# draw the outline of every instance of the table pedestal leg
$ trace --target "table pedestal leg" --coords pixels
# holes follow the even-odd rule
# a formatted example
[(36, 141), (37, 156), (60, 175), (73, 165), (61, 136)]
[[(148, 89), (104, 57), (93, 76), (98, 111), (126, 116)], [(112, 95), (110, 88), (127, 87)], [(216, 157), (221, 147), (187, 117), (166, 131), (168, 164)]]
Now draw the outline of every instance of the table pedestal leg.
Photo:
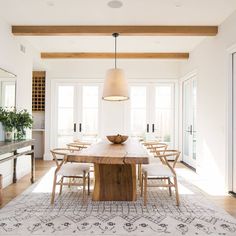
[(93, 195), (93, 200), (98, 201), (136, 201), (136, 164), (94, 164), (95, 178), (95, 185)]

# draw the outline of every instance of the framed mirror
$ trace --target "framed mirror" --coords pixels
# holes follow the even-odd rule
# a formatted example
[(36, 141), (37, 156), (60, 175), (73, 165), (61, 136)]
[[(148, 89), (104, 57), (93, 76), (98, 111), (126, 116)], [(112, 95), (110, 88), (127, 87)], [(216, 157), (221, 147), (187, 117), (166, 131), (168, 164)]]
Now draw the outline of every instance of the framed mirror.
[(16, 75), (8, 71), (1, 68), (0, 69), (0, 107), (9, 107), (7, 108), (15, 107), (16, 103)]

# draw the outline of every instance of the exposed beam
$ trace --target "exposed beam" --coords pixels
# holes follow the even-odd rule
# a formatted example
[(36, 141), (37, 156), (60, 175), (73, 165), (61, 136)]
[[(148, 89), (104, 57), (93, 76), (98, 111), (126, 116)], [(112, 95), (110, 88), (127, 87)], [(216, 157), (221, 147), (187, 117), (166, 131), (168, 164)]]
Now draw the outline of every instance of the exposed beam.
[[(88, 53), (82, 52), (72, 52), (68, 53), (64, 52), (42, 52), (41, 54), (41, 58), (46, 59), (105, 59), (114, 58), (114, 53), (107, 53), (109, 52), (102, 53), (98, 53), (92, 52)], [(189, 57), (189, 53), (117, 53), (117, 58), (126, 59), (188, 59)]]
[(112, 33), (117, 32), (125, 36), (215, 36), (218, 32), (218, 26), (117, 26), (113, 25), (105, 26), (91, 26), (93, 25), (85, 26), (32, 26), (26, 25), (24, 26), (12, 26), (12, 32), (14, 35), (27, 36), (110, 36)]

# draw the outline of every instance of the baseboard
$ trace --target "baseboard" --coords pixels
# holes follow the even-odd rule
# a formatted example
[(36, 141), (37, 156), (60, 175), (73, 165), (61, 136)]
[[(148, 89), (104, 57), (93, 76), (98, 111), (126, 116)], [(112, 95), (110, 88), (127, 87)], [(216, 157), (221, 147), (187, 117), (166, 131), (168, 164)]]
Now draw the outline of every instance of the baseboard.
[(193, 167), (189, 165), (183, 161), (180, 161), (180, 162), (193, 171), (196, 172), (196, 169)]
[(232, 196), (236, 198), (236, 193), (232, 191), (227, 192)]

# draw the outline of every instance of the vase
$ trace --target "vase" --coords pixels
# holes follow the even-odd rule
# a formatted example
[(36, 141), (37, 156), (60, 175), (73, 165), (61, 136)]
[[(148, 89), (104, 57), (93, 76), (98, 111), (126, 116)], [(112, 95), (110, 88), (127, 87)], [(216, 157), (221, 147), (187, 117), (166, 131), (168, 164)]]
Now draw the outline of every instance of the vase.
[(11, 142), (13, 139), (13, 132), (11, 131), (5, 131), (5, 141), (7, 142)]

